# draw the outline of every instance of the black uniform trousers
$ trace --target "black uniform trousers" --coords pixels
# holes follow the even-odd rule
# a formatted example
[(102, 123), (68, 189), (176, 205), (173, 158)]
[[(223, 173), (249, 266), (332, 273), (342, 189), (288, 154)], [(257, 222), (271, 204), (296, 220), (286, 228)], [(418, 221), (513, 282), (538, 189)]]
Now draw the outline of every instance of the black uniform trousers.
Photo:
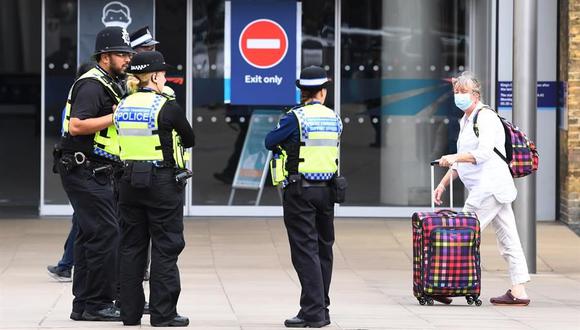
[(292, 263), (298, 275), (302, 287), (300, 299), (301, 308), (297, 316), (308, 321), (314, 321), (329, 320), (328, 306), (330, 305), (329, 292), (333, 265), (334, 223), (334, 208), (333, 195), (330, 187), (302, 187), (300, 195), (292, 194), (290, 189), (286, 188), (284, 192), (283, 208), (284, 212), (284, 221), (289, 239)]
[[(78, 233), (74, 244), (73, 307), (74, 312), (82, 313), (83, 311), (92, 312), (111, 306), (115, 297), (116, 267), (116, 260), (119, 238), (119, 230), (116, 211), (116, 202), (110, 173), (93, 174), (92, 168), (83, 165), (72, 168), (68, 173), (64, 166), (59, 165), (59, 171), (64, 189), (73, 207), (78, 227)], [(100, 166), (94, 163), (94, 167)]]
[(149, 305), (152, 323), (161, 323), (171, 320), (177, 315), (176, 306), (181, 289), (179, 271), (177, 264), (178, 257), (185, 245), (183, 234), (183, 204), (184, 188), (176, 183), (174, 168), (153, 168), (150, 187), (146, 188), (136, 188), (131, 185), (131, 168), (127, 167), (119, 182), (119, 207), (121, 218), (121, 242), (120, 253), (121, 259), (120, 280), (121, 318), (125, 324), (137, 324), (142, 316), (145, 299), (142, 285), (150, 240), (152, 245), (151, 254), (150, 290)]

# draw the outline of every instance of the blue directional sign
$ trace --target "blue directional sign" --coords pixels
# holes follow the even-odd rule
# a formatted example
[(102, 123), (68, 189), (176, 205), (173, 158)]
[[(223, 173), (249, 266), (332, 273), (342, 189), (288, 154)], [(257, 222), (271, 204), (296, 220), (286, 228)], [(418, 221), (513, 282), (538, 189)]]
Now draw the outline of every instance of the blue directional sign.
[(297, 90), (295, 83), (300, 71), (300, 46), (301, 35), (300, 31), (301, 3), (293, 0), (235, 0), (226, 2), (224, 48), (224, 102), (236, 105), (291, 105), (297, 103)]

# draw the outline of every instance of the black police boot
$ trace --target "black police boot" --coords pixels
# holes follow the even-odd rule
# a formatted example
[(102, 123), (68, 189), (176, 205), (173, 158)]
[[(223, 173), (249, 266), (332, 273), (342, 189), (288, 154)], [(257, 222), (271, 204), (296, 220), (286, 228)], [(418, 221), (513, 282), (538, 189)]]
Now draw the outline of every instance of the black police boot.
[(90, 312), (84, 311), (82, 315), (82, 318), (87, 321), (121, 321), (120, 310), (112, 305), (112, 306), (104, 308), (100, 310), (94, 312)]
[(330, 324), (330, 320), (314, 321), (307, 321), (297, 316), (293, 317), (293, 318), (285, 320), (284, 324), (286, 327), (293, 328), (304, 328), (308, 327), (313, 328), (320, 328)]
[(168, 321), (159, 323), (155, 323), (151, 322), (152, 327), (187, 327), (189, 324), (189, 319), (186, 317), (178, 315), (176, 315), (173, 319)]
[(48, 271), (50, 276), (51, 276), (55, 279), (61, 282), (70, 282), (72, 281), (71, 274), (71, 269), (68, 269), (57, 266), (50, 265), (46, 267)]
[(70, 319), (77, 321), (84, 321), (83, 314), (83, 312), (78, 312), (72, 311), (70, 315)]
[[(145, 301), (143, 310), (143, 314), (150, 314), (150, 312), (149, 305), (147, 301)], [(117, 299), (114, 304), (115, 307), (119, 309), (123, 308), (122, 307), (121, 301), (118, 299)]]

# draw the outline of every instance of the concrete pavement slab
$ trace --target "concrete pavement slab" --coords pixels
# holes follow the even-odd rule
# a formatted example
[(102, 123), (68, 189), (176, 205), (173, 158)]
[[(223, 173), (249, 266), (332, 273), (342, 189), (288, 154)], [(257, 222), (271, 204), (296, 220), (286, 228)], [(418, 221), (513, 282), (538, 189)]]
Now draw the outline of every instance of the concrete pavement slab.
[[(453, 305), (420, 306), (412, 295), (411, 261), (412, 257), (410, 220), (374, 219), (338, 219), (336, 224), (335, 264), (331, 292), (331, 324), (327, 329), (550, 329), (580, 329), (580, 238), (563, 225), (542, 222), (538, 226), (538, 272), (526, 287), (533, 303), (526, 308), (493, 306), (488, 302), (490, 297), (504, 293), (509, 285), (506, 263), (498, 254), (493, 230), (484, 231), (482, 238), (483, 281), (482, 292), (483, 307), (468, 306), (463, 298), (454, 298)], [(185, 221), (186, 247), (179, 259), (182, 285), (178, 311), (190, 318), (190, 329), (284, 329), (283, 320), (297, 314), (300, 291), (299, 282), (291, 263), (286, 233), (282, 220), (274, 218), (193, 218)], [(100, 322), (76, 322), (69, 319), (72, 298), (71, 283), (56, 282), (47, 275), (45, 265), (55, 263), (62, 253), (62, 246), (70, 225), (70, 220), (44, 219), (0, 220), (0, 329), (124, 329), (120, 323)], [(150, 328), (149, 317), (145, 315), (139, 328)]]

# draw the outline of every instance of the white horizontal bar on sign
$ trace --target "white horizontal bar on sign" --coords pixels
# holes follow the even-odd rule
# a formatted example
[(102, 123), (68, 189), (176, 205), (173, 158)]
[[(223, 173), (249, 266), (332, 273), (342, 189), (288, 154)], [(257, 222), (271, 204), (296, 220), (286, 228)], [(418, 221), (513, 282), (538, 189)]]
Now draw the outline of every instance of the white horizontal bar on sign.
[(280, 39), (247, 39), (246, 44), (247, 48), (250, 49), (279, 49), (280, 47)]

